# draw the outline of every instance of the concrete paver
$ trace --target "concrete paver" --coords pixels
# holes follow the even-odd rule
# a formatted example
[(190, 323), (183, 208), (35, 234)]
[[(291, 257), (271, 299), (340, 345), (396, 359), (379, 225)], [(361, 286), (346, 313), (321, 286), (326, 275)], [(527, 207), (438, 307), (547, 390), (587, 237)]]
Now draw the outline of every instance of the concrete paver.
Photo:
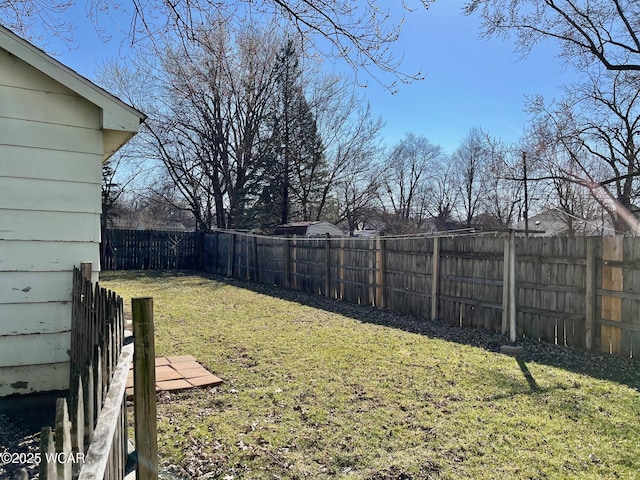
[[(158, 357), (155, 359), (156, 371), (156, 391), (173, 391), (208, 386), (217, 386), (224, 381), (204, 368), (192, 355), (182, 355), (180, 356)], [(127, 397), (133, 397), (133, 369), (130, 369), (127, 383)]]

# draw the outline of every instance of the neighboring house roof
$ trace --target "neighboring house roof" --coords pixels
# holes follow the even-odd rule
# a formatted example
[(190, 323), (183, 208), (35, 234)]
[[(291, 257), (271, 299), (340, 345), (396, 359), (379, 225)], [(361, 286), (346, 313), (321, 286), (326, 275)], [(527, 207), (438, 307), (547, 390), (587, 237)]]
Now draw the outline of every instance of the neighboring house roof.
[[(569, 218), (565, 212), (551, 209), (544, 211), (539, 214), (533, 216), (528, 219), (529, 229), (533, 235), (546, 237), (557, 236), (566, 236), (569, 232), (568, 222)], [(605, 217), (604, 219), (587, 221), (576, 218), (573, 219), (573, 227), (575, 235), (585, 236), (596, 235), (611, 234), (614, 230), (609, 219)], [(526, 222), (522, 221), (514, 225), (515, 229), (524, 231)]]
[(316, 221), (308, 221), (306, 222), (294, 222), (277, 226), (274, 231), (274, 235), (286, 235), (309, 236), (320, 236), (328, 234), (332, 236), (343, 236), (344, 232), (337, 226), (328, 222)]
[(140, 123), (146, 119), (145, 115), (53, 58), (37, 47), (0, 25), (0, 47), (26, 63), (100, 108), (102, 112), (101, 122), (104, 133), (104, 151), (103, 162), (107, 159), (128, 141), (139, 129)]
[[(528, 224), (529, 230), (535, 231), (534, 235), (547, 237), (563, 235), (568, 228), (565, 214), (555, 210), (548, 210), (528, 218)], [(526, 223), (524, 220), (515, 224), (514, 227), (517, 230), (525, 230)]]
[(356, 237), (370, 237), (377, 236), (381, 235), (379, 230), (371, 229), (363, 229), (361, 230), (356, 230), (353, 232), (353, 236)]

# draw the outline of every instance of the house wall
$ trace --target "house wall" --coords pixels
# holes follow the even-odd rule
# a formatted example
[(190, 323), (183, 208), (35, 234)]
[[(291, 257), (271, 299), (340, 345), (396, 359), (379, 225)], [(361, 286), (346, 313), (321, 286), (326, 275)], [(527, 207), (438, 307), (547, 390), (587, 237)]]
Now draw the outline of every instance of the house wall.
[(317, 224), (312, 224), (307, 230), (307, 236), (324, 236), (328, 233), (332, 236), (337, 236), (339, 237), (344, 236), (344, 232), (337, 227), (327, 222), (322, 222)]
[(93, 262), (96, 278), (99, 270), (99, 259), (101, 192), (101, 167), (104, 150), (100, 108), (94, 105), (0, 48), (0, 396), (18, 393), (64, 389), (68, 388), (71, 309), (72, 269), (84, 261)]

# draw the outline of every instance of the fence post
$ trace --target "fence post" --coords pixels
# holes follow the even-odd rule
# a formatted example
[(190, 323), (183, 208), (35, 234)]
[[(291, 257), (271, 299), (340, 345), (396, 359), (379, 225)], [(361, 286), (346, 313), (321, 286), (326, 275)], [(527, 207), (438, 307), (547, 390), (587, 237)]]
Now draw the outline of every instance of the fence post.
[(593, 348), (593, 339), (595, 320), (596, 293), (595, 288), (595, 271), (596, 267), (594, 237), (587, 237), (585, 288), (585, 307), (586, 311), (585, 320), (585, 348), (590, 352)]
[(228, 241), (227, 256), (227, 278), (232, 278), (234, 273), (235, 253), (235, 235), (230, 232), (226, 233), (230, 236), (230, 240)]
[(515, 231), (511, 231), (509, 241), (510, 245), (509, 250), (509, 287), (508, 285), (509, 293), (509, 323), (510, 341), (513, 343), (516, 339), (516, 285), (515, 262)]
[(507, 334), (509, 327), (509, 286), (510, 242), (510, 238), (508, 237), (504, 239), (503, 272), (503, 287), (502, 310), (502, 315), (501, 334)]
[(379, 236), (377, 236), (376, 241), (376, 283), (377, 289), (376, 302), (376, 306), (381, 309), (385, 308), (385, 245), (386, 241)]
[(81, 262), (80, 266), (81, 276), (83, 281), (91, 281), (92, 279), (92, 263), (90, 262)]
[(196, 236), (194, 240), (194, 248), (196, 248), (198, 252), (198, 265), (197, 267), (199, 271), (205, 271), (205, 250), (206, 234), (204, 230), (200, 232), (196, 232)]
[(219, 233), (216, 231), (214, 232), (213, 233), (213, 269), (210, 273), (218, 273), (218, 237)]
[(340, 241), (339, 264), (339, 298), (344, 300), (345, 284), (345, 257), (344, 238), (341, 238)]
[(155, 382), (155, 358), (153, 312), (153, 299), (149, 297), (132, 298), (132, 314), (134, 337), (134, 398), (136, 451), (138, 456), (137, 467), (137, 480), (158, 480), (157, 418)]
[(440, 248), (440, 237), (433, 237), (432, 268), (432, 278), (431, 301), (431, 320), (439, 320), (439, 315), (438, 307), (439, 301), (438, 297), (439, 295), (439, 290)]
[(291, 243), (291, 288), (297, 290), (298, 285), (297, 284), (297, 240), (295, 236), (294, 236)]
[(285, 238), (283, 248), (284, 246), (284, 278), (285, 288), (290, 289), (291, 287), (291, 251), (290, 242), (289, 238)]
[(229, 240), (227, 242), (227, 278), (231, 278), (233, 275), (233, 256), (236, 244), (236, 237), (231, 232), (227, 232)]
[(258, 282), (260, 281), (259, 270), (259, 266), (258, 245), (258, 239), (257, 235), (253, 237), (253, 246), (254, 268), (254, 281)]
[(330, 236), (328, 232), (325, 241), (325, 297), (331, 297), (330, 287), (331, 283), (330, 282)]
[(371, 237), (368, 242), (367, 256), (368, 258), (368, 285), (369, 283), (368, 305), (375, 306), (375, 287), (376, 277), (375, 264), (376, 250), (375, 239)]
[(243, 241), (245, 245), (246, 258), (245, 263), (245, 269), (246, 271), (245, 276), (247, 281), (251, 281), (251, 264), (252, 254), (249, 252), (252, 248), (252, 242), (250, 242), (251, 237), (247, 236), (243, 236)]

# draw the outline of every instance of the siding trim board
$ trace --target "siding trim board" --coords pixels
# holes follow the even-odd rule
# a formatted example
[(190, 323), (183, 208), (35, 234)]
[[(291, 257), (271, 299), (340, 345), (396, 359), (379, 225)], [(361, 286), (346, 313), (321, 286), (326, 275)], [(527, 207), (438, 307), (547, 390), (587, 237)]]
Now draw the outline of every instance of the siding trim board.
[(51, 180), (69, 180), (69, 171), (73, 171), (75, 181), (97, 184), (101, 184), (101, 172), (96, 172), (94, 165), (102, 161), (102, 154), (97, 154), (93, 157), (78, 152), (58, 151), (45, 148), (28, 147), (26, 151), (24, 146), (12, 146), (0, 144), (0, 172), (3, 172), (3, 176)]
[(32, 303), (0, 304), (0, 336), (19, 335), (37, 333), (58, 333), (70, 330), (69, 314), (70, 316), (69, 302), (42, 302), (40, 303)]
[(0, 367), (0, 397), (12, 394), (25, 394), (48, 391), (66, 390), (68, 387), (70, 362), (62, 362), (60, 363), (41, 365), (36, 368), (31, 365), (7, 367)]
[(26, 210), (4, 209), (0, 208), (0, 241), (22, 240), (56, 242), (75, 242), (82, 241), (99, 243), (101, 234), (97, 213), (44, 211), (36, 210)]
[(45, 181), (20, 178), (7, 178), (0, 176), (0, 204), (3, 209), (16, 210), (28, 210), (91, 213), (100, 214), (101, 210), (101, 194), (100, 185), (94, 184), (71, 182)]
[(69, 353), (71, 344), (70, 331), (70, 327), (69, 330), (53, 333), (46, 333), (0, 336), (0, 349), (3, 353), (0, 363), (0, 367), (10, 367), (30, 365), (41, 365), (66, 362), (70, 360)]

